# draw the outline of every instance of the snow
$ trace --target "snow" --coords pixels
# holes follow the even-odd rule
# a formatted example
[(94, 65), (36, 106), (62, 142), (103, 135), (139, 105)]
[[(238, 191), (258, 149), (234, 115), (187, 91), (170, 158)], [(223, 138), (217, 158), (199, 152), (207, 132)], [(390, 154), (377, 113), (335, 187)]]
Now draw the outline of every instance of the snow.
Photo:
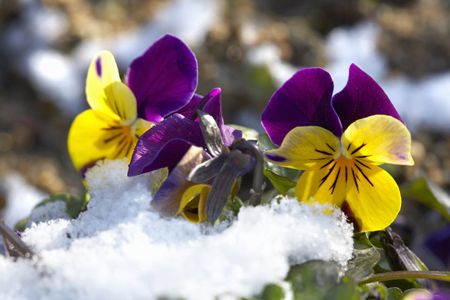
[(278, 85), (282, 85), (297, 69), (285, 62), (281, 58), (281, 54), (279, 48), (274, 45), (275, 44), (266, 43), (250, 49), (247, 54), (247, 59), (251, 64), (260, 65), (265, 64), (269, 69), (274, 79)]
[(12, 172), (0, 180), (0, 187), (5, 193), (7, 205), (2, 212), (1, 219), (3, 219), (8, 226), (12, 227), (20, 220), (28, 216), (31, 211), (36, 204), (48, 197), (48, 195), (29, 184), (26, 181), (20, 174)]
[(45, 222), (54, 219), (70, 219), (70, 216), (66, 212), (66, 203), (62, 201), (54, 201), (41, 205), (40, 205), (32, 209), (29, 218), (28, 216), (28, 220), (27, 227), (33, 223)]
[(15, 69), (29, 80), (35, 89), (50, 100), (69, 116), (74, 116), (83, 109), (84, 89), (84, 82), (89, 62), (98, 51), (107, 49), (114, 54), (119, 65), (124, 70), (132, 60), (143, 53), (156, 39), (165, 34), (170, 33), (177, 35), (191, 46), (201, 45), (208, 31), (217, 19), (222, 7), (223, 1), (198, 0), (194, 2), (187, 0), (176, 0), (169, 3), (165, 8), (160, 11), (154, 19), (136, 30), (120, 34), (113, 38), (97, 40), (85, 40), (69, 53), (58, 52), (54, 47), (54, 43), (66, 30), (69, 25), (68, 21), (60, 11), (43, 6), (39, 0), (26, 0), (21, 2), (21, 10), (23, 14), (20, 20), (5, 29), (4, 35), (0, 37), (0, 42), (4, 45), (4, 49)]
[(164, 219), (150, 209), (149, 202), (152, 197), (150, 186), (154, 176), (149, 174), (131, 178), (126, 177), (127, 165), (125, 161), (102, 162), (87, 173), (86, 179), (91, 191), (91, 200), (86, 211), (74, 220), (58, 219), (35, 224), (24, 232), (23, 239), (38, 254), (33, 261), (21, 260), (14, 262), (0, 256), (0, 269), (5, 276), (0, 276), (0, 299), (156, 299), (160, 296), (181, 297), (188, 299), (212, 299), (216, 296), (227, 296), (230, 300), (237, 296), (247, 297), (259, 292), (265, 284), (282, 281), (291, 265), (313, 259), (334, 260), (344, 267), (353, 254), (352, 229), (338, 210), (329, 215), (322, 214), (324, 207), (303, 205), (292, 199), (279, 198), (270, 205), (243, 208), (234, 222), (209, 228), (192, 224), (180, 218)]

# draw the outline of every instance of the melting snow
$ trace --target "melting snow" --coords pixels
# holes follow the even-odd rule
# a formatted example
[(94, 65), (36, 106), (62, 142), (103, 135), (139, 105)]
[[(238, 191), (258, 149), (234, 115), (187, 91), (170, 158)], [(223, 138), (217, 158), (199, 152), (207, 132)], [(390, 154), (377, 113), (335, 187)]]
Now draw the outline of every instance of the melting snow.
[(58, 219), (46, 222), (35, 224), (23, 234), (23, 238), (38, 254), (34, 261), (19, 260), (15, 262), (0, 256), (0, 270), (5, 276), (0, 276), (0, 299), (156, 299), (160, 296), (183, 297), (187, 299), (212, 299), (218, 295), (237, 296), (249, 296), (259, 292), (266, 283), (282, 281), (291, 265), (313, 259), (334, 260), (345, 266), (352, 253), (352, 229), (337, 210), (327, 217), (319, 212), (324, 208), (300, 204), (293, 199), (282, 199), (269, 206), (243, 208), (234, 222), (229, 226), (219, 226), (209, 229), (188, 223), (180, 218), (165, 219), (149, 209), (151, 175), (144, 175), (133, 178), (126, 177), (127, 166), (125, 161), (113, 161), (100, 164), (89, 171), (86, 178), (92, 192), (88, 210), (75, 220)]

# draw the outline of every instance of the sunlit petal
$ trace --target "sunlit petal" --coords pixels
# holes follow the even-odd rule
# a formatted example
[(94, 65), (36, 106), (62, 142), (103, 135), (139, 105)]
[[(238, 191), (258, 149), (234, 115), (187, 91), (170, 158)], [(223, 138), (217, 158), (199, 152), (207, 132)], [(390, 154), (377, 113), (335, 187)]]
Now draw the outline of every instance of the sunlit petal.
[(346, 180), (348, 169), (346, 170), (345, 166), (335, 161), (326, 162), (324, 167), (317, 170), (307, 170), (301, 175), (297, 184), (295, 192), (298, 200), (313, 203), (313, 202), (325, 204), (330, 204), (340, 206), (345, 198), (346, 184)]
[(179, 214), (189, 221), (193, 223), (198, 223), (203, 222), (207, 220), (206, 209), (206, 202), (211, 186), (204, 184), (197, 184), (188, 188), (183, 194), (177, 214)]
[(379, 167), (373, 165), (368, 168), (364, 167), (359, 169), (353, 169), (355, 176), (348, 183), (346, 200), (353, 216), (359, 230), (364, 232), (371, 231), (382, 230), (391, 224), (399, 213), (401, 205), (401, 197), (399, 189), (393, 178), (384, 170)]
[(86, 96), (90, 107), (94, 110), (107, 115), (113, 119), (118, 120), (119, 116), (115, 113), (107, 102), (107, 96), (105, 93), (105, 88), (116, 82), (120, 82), (120, 75), (116, 63), (112, 54), (107, 51), (102, 51), (93, 58), (89, 67), (86, 82)]
[(329, 73), (322, 69), (318, 68), (306, 68), (297, 72), (280, 87), (272, 96), (261, 117), (262, 125), (268, 134), (273, 143), (279, 145), (289, 131), (298, 126), (320, 126), (329, 130), (338, 136), (343, 132), (337, 115), (331, 105), (331, 98), (333, 90), (333, 83)]
[(105, 94), (106, 96), (105, 101), (108, 106), (113, 112), (116, 115), (120, 118), (122, 124), (128, 125), (136, 120), (137, 116), (137, 109), (136, 100), (132, 92), (124, 83), (120, 82), (115, 82), (105, 87)]
[(386, 163), (404, 165), (413, 165), (414, 163), (411, 154), (411, 137), (409, 132), (402, 122), (390, 116), (382, 115), (375, 115), (355, 121), (351, 124), (344, 133), (341, 139), (344, 147), (349, 155), (355, 158), (374, 164), (379, 164)]
[(277, 149), (268, 151), (265, 154), (267, 159), (279, 165), (300, 170), (305, 170), (318, 167), (324, 163), (331, 160), (339, 152), (339, 141), (335, 135), (329, 131), (321, 127), (315, 126), (306, 126), (302, 127), (297, 127), (291, 130), (286, 136), (282, 142), (281, 146)]
[(105, 143), (99, 143), (99, 141), (108, 141), (109, 137), (114, 139), (114, 135), (122, 133), (120, 131), (114, 130), (114, 121), (103, 115), (99, 115), (92, 110), (86, 110), (77, 116), (72, 125), (69, 131), (68, 140), (68, 148), (70, 156), (76, 169), (80, 170), (87, 165), (91, 164), (96, 161), (110, 156), (112, 152), (111, 148), (105, 146)]
[(185, 106), (192, 97), (197, 86), (198, 78), (198, 70), (197, 61), (194, 54), (185, 43), (175, 36), (169, 35), (165, 35), (159, 39), (141, 56), (135, 59), (130, 65), (127, 76), (127, 83), (137, 98), (139, 117), (154, 122), (159, 122), (170, 114)]
[(140, 118), (138, 118), (134, 124), (134, 134), (136, 138), (138, 138), (142, 135), (148, 130), (156, 124), (153, 123)]
[(333, 97), (332, 104), (341, 121), (344, 131), (350, 124), (359, 119), (378, 114), (388, 115), (399, 120), (402, 120), (395, 108), (381, 87), (367, 74), (355, 65), (353, 63), (349, 69), (349, 76), (348, 81), (343, 90), (338, 93)]
[(188, 150), (191, 145), (206, 147), (204, 143), (201, 131), (197, 123), (178, 114), (174, 114), (163, 121), (158, 123), (147, 131), (139, 140), (134, 151), (132, 159), (129, 167), (128, 176), (134, 176), (161, 168), (166, 167), (170, 169), (174, 168)]

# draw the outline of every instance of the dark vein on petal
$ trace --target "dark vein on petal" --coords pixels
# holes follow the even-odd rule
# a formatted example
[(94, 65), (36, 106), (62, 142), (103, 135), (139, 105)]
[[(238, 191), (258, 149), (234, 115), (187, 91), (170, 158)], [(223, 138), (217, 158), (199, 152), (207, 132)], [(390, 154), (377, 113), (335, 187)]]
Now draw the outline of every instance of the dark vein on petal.
[(347, 146), (347, 150), (348, 152), (350, 148), (352, 144), (353, 143), (349, 143), (348, 148)]
[(331, 153), (329, 153), (329, 152), (316, 149), (315, 150), (316, 152), (330, 156), (333, 154)]
[(358, 178), (353, 169), (352, 167), (351, 169), (353, 178), (356, 188), (359, 194), (359, 187), (357, 182)]
[(103, 140), (104, 144), (107, 144), (117, 138), (123, 135), (123, 133), (121, 132), (117, 133), (119, 134), (113, 135), (113, 136)]
[(118, 158), (126, 146), (127, 145), (126, 140), (127, 142), (127, 138), (125, 135), (118, 143), (116, 153), (115, 151), (114, 159)]
[(331, 187), (330, 186), (331, 194), (333, 194), (337, 184), (338, 179), (340, 174), (341, 168), (339, 167), (337, 174), (333, 183)]
[(370, 170), (371, 168), (367, 165), (363, 163), (357, 159), (355, 159), (355, 161), (364, 167)]
[(354, 150), (351, 152), (351, 156), (352, 155), (361, 149), (365, 146), (367, 145), (364, 143), (362, 145), (358, 147)]
[(322, 169), (330, 164), (335, 160), (332, 159), (324, 165), (319, 168)]
[(356, 158), (366, 158), (372, 156), (370, 155), (359, 155), (361, 156), (356, 156)]
[(373, 184), (369, 179), (364, 173), (361, 168), (357, 165), (355, 163), (355, 166), (360, 172), (363, 176), (373, 188), (374, 185)]
[(335, 149), (327, 143), (326, 144), (334, 153), (335, 151)]
[(122, 129), (122, 127), (120, 126), (110, 126), (112, 127), (101, 128), (101, 130), (108, 131), (112, 131)]
[(320, 183), (319, 186), (320, 188), (324, 182), (325, 182), (332, 172), (335, 166), (336, 166), (336, 162), (335, 162), (332, 167), (331, 167), (326, 175), (322, 178)]

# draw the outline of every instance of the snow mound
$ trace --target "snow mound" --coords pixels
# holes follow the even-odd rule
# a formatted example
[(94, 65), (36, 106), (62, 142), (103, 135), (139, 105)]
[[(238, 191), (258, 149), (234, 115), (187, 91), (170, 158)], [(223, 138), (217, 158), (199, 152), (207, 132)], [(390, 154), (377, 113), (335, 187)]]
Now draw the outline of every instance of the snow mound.
[(0, 276), (0, 299), (156, 299), (161, 296), (178, 297), (189, 299), (213, 299), (217, 296), (249, 296), (259, 292), (266, 283), (282, 281), (291, 265), (313, 259), (334, 260), (344, 266), (351, 257), (353, 247), (351, 226), (345, 222), (343, 215), (338, 211), (326, 216), (321, 213), (323, 208), (300, 204), (293, 199), (281, 198), (269, 206), (243, 208), (234, 222), (228, 226), (208, 228), (191, 224), (179, 218), (165, 219), (150, 209), (152, 174), (130, 178), (126, 177), (127, 165), (125, 161), (112, 161), (102, 163), (89, 171), (86, 178), (91, 191), (91, 199), (87, 211), (74, 220), (57, 219), (48, 222), (35, 224), (23, 234), (24, 241), (32, 247), (38, 255), (33, 261), (20, 260), (15, 262), (0, 256), (0, 269), (5, 276)]

